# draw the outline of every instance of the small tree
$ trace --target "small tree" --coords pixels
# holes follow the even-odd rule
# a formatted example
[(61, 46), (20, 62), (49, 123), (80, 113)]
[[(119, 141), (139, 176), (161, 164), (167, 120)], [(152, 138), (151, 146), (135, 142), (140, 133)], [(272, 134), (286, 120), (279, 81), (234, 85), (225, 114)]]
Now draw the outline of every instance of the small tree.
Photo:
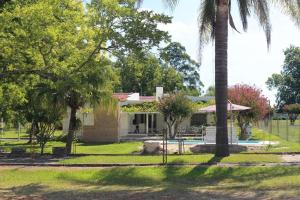
[(267, 98), (262, 95), (262, 91), (254, 86), (252, 86), (244, 84), (238, 84), (233, 86), (228, 89), (228, 95), (229, 99), (232, 103), (239, 104), (245, 106), (252, 107), (250, 108), (252, 109), (239, 112), (237, 115), (238, 126), (240, 127), (241, 131), (241, 139), (247, 139), (247, 136), (244, 124), (252, 121), (256, 121), (265, 117), (266, 117), (269, 112), (270, 108), (269, 107)]
[(288, 104), (290, 105), (285, 105), (283, 109), (284, 111), (288, 113), (289, 118), (291, 126), (292, 125), (294, 125), (297, 118), (300, 113), (300, 104)]
[(170, 94), (170, 95), (159, 100), (158, 108), (160, 112), (164, 115), (166, 123), (168, 127), (168, 133), (170, 138), (175, 138), (177, 133), (177, 129), (180, 123), (186, 118), (192, 114), (193, 108), (191, 101), (185, 97), (182, 93), (178, 93), (176, 94)]
[(53, 137), (55, 130), (56, 125), (62, 120), (63, 115), (65, 111), (65, 106), (61, 102), (54, 90), (47, 86), (46, 84), (40, 83), (35, 86), (32, 90), (28, 92), (28, 97), (29, 101), (23, 108), (27, 110), (22, 111), (25, 112), (28, 120), (32, 122), (33, 135), (35, 136), (39, 145), (41, 149), (41, 155), (43, 155), (45, 146), (48, 141)]

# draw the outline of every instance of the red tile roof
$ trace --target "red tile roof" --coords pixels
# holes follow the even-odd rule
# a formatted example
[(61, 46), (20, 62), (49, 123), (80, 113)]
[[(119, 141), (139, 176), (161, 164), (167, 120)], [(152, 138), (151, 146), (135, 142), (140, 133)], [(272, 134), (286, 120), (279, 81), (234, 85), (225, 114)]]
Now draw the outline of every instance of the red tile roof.
[[(130, 95), (134, 93), (115, 93), (114, 92), (113, 97), (118, 99), (120, 101), (126, 101), (129, 96)], [(143, 101), (155, 101), (156, 97), (154, 96), (141, 96), (139, 97), (140, 99), (138, 100)]]
[(140, 100), (145, 101), (153, 101), (157, 98), (154, 96), (140, 96)]
[(133, 94), (131, 93), (115, 93), (114, 92), (113, 97), (117, 98), (119, 101), (125, 101), (127, 99), (130, 94)]

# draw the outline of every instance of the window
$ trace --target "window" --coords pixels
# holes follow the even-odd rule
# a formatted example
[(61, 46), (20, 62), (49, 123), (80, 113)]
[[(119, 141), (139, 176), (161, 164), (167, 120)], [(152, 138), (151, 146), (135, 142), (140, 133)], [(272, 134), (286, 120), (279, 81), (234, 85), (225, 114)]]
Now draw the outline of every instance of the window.
[(199, 126), (206, 125), (207, 121), (206, 114), (198, 113), (194, 114), (193, 114), (191, 118), (191, 126)]
[(137, 124), (141, 124), (145, 123), (146, 115), (144, 114), (135, 114), (133, 121), (134, 126), (135, 125)]

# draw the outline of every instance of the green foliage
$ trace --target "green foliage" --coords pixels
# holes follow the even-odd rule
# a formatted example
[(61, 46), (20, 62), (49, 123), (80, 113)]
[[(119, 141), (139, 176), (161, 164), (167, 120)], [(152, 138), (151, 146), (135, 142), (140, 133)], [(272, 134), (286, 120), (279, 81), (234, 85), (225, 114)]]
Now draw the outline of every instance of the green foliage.
[(165, 48), (161, 49), (160, 56), (164, 66), (173, 68), (182, 75), (183, 79), (184, 86), (186, 87), (186, 90), (194, 90), (198, 91), (198, 95), (199, 95), (201, 91), (201, 87), (203, 86), (202, 82), (200, 80), (200, 76), (198, 72), (199, 68), (200, 68), (200, 64), (193, 60), (191, 58), (187, 53), (186, 50), (180, 43), (176, 42), (170, 42)]
[(215, 96), (215, 86), (209, 86), (205, 94), (205, 96)]
[(300, 104), (288, 104), (290, 105), (285, 105), (283, 109), (285, 112), (292, 114), (300, 114)]
[(162, 75), (162, 70), (158, 59), (153, 55), (149, 54), (144, 56), (130, 55), (128, 57), (121, 59), (116, 62), (115, 66), (120, 72), (120, 79), (121, 79), (119, 88), (123, 92), (137, 92), (142, 94), (140, 95), (153, 95), (155, 91), (156, 86), (160, 86), (163, 78)]
[(284, 111), (288, 113), (291, 125), (294, 125), (295, 121), (296, 121), (298, 116), (299, 116), (300, 112), (300, 104), (296, 103), (298, 104), (293, 104), (285, 105), (283, 108)]
[(194, 110), (198, 110), (205, 107), (212, 105), (216, 104), (215, 103), (215, 101), (213, 100), (206, 102), (192, 102), (193, 111)]
[(157, 103), (155, 102), (145, 102), (141, 104), (133, 104), (122, 106), (121, 109), (122, 112), (158, 112), (158, 110)]
[(291, 46), (284, 51), (285, 58), (283, 66), (283, 69), (280, 74), (274, 74), (269, 78), (268, 79), (266, 83), (268, 85), (269, 89), (277, 89), (277, 94), (276, 96), (277, 106), (280, 111), (282, 109), (284, 105), (289, 104), (299, 103), (300, 101), (300, 86), (299, 88), (300, 82), (300, 48), (298, 47)]

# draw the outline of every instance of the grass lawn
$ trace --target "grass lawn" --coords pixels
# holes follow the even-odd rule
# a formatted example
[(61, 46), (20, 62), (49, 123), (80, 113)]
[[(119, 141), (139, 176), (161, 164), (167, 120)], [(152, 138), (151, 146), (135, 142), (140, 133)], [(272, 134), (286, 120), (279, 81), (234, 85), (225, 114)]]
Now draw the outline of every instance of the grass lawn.
[[(128, 142), (124, 143), (115, 143), (111, 144), (95, 143), (77, 143), (76, 148), (76, 153), (97, 154), (130, 154), (139, 151), (142, 146), (142, 142)], [(23, 147), (27, 148), (27, 151), (30, 152), (32, 147), (33, 146), (29, 144), (28, 145), (26, 140), (21, 140), (23, 141), (1, 141), (0, 146), (0, 148), (4, 148), (6, 152), (10, 152), (11, 147)], [(51, 141), (46, 144), (45, 153), (51, 153), (52, 151), (52, 147), (60, 147), (65, 146), (65, 143), (57, 141)], [(35, 145), (35, 151), (40, 151), (38, 145)]]
[(296, 199), (300, 197), (300, 167), (190, 167), (147, 167), (133, 168), (129, 167), (123, 168), (94, 169), (46, 168), (10, 168), (0, 168), (0, 193), (1, 199), (73, 199), (131, 199), (135, 200), (140, 199), (150, 200), (161, 199), (241, 199)]
[(279, 143), (275, 145), (271, 145), (267, 147), (266, 152), (299, 152), (300, 150), (300, 143), (288, 141), (284, 139), (277, 135), (267, 133), (266, 131), (255, 128), (254, 127), (253, 132), (252, 139), (258, 140), (271, 141), (275, 141), (279, 142)]
[[(282, 138), (283, 139), (290, 141), (298, 142), (299, 144), (300, 140), (300, 120), (296, 120), (295, 125), (290, 125), (290, 122), (287, 120), (272, 120), (272, 133)], [(271, 131), (270, 129), (269, 131)]]
[[(162, 155), (148, 156), (133, 156), (127, 155), (125, 156), (85, 156), (65, 159), (60, 161), (60, 163), (67, 164), (88, 164), (119, 163), (127, 163), (125, 164), (132, 163), (162, 163)], [(230, 156), (217, 161), (219, 162), (230, 163), (250, 163), (273, 162), (280, 162), (282, 161), (281, 157), (277, 155), (263, 154), (256, 155), (254, 154), (233, 154)], [(169, 163), (205, 163), (215, 161), (214, 154), (203, 154), (201, 155), (171, 155), (167, 158)]]
[[(97, 154), (130, 154), (139, 151), (142, 147), (142, 142), (129, 142), (108, 144), (98, 143), (85, 143), (79, 142), (77, 144), (76, 153)], [(287, 141), (277, 135), (266, 133), (268, 132), (255, 128), (254, 127), (252, 137), (254, 140), (269, 141), (278, 141), (279, 144), (267, 146), (266, 150), (260, 151), (261, 152), (300, 152), (300, 144), (296, 142)], [(11, 148), (17, 146), (22, 147), (26, 147), (28, 152), (30, 151), (31, 145), (27, 144), (27, 140), (22, 140), (18, 141), (17, 140), (13, 141), (1, 141), (0, 148), (4, 148), (8, 153)], [(57, 141), (51, 141), (47, 143), (45, 151), (47, 153), (51, 153), (53, 147), (65, 146), (65, 143)], [(38, 144), (34, 151), (39, 152)], [(61, 132), (56, 132), (57, 135), (61, 134)]]
[[(18, 132), (16, 129), (11, 129), (13, 130), (5, 130), (2, 135), (1, 132), (0, 134), (1, 134), (0, 137), (1, 138), (15, 138), (17, 139), (19, 137)], [(20, 138), (28, 138), (28, 134), (26, 134), (26, 130), (24, 129), (23, 128), (20, 132)]]

